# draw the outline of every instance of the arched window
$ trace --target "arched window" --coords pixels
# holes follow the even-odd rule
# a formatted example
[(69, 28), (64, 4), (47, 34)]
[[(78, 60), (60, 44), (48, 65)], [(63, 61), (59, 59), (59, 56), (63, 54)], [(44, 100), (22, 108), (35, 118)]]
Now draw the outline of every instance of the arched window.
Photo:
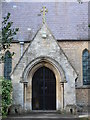
[(11, 78), (10, 79), (10, 74), (12, 70), (12, 60), (11, 56), (10, 58), (11, 54), (8, 50), (5, 54), (4, 69), (4, 78), (10, 80)]
[(83, 84), (86, 85), (90, 85), (90, 54), (88, 50), (86, 48), (83, 52), (82, 61), (83, 59), (82, 63), (83, 61)]

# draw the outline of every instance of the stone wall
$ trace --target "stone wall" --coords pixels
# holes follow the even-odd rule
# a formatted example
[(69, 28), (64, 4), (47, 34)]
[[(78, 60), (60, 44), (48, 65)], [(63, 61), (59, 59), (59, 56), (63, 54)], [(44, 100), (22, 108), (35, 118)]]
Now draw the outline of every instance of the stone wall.
[(88, 41), (84, 42), (86, 41), (82, 41), (78, 42), (80, 41), (72, 42), (69, 41), (65, 42), (59, 42), (59, 46), (60, 45), (67, 56), (70, 62), (75, 69), (78, 74), (77, 84), (75, 85), (77, 85), (76, 94), (76, 95), (77, 111), (80, 112), (86, 112), (90, 111), (89, 105), (90, 107), (90, 101), (89, 103), (90, 99), (90, 87), (88, 86), (83, 86), (83, 79), (82, 74), (83, 76), (82, 69), (82, 53), (85, 48), (89, 49), (88, 46)]
[[(61, 42), (63, 41), (59, 42), (58, 42), (60, 46), (63, 50), (67, 57), (69, 61), (75, 69), (79, 76), (77, 83), (77, 87), (78, 87), (83, 85), (82, 76), (82, 52), (86, 47), (88, 50), (88, 42), (86, 41), (71, 41), (73, 42), (69, 41)], [(89, 96), (88, 90), (90, 89), (85, 88), (84, 90), (82, 86), (82, 88), (76, 89), (76, 101), (79, 106), (86, 105), (88, 104), (89, 99), (88, 94)], [(10, 51), (12, 52), (14, 51), (16, 53), (13, 58), (13, 68), (14, 68), (18, 61), (20, 57), (20, 44), (18, 43), (13, 43), (11, 46), (11, 47)], [(25, 43), (24, 46), (24, 50), (26, 49), (29, 43)], [(16, 83), (16, 87), (18, 90), (18, 86)], [(0, 70), (1, 71), (3, 71), (1, 67)]]
[(87, 86), (86, 88), (84, 87), (80, 88), (77, 88), (76, 91), (76, 97), (77, 107), (77, 111), (80, 112), (90, 112), (90, 87), (88, 88)]
[(88, 41), (84, 42), (86, 41), (71, 41), (73, 42), (69, 41), (70, 42), (66, 41), (64, 42), (59, 42), (59, 44), (65, 53), (68, 58), (68, 59), (76, 71), (78, 75), (77, 86), (82, 86), (83, 84), (82, 78), (83, 80), (82, 75), (82, 53), (85, 48), (89, 49), (88, 48)]
[[(11, 53), (14, 52), (15, 52), (15, 54), (12, 58), (12, 70), (13, 70), (15, 66), (18, 62), (21, 56), (20, 55), (20, 51), (21, 53), (20, 48), (20, 43), (12, 43), (10, 49), (8, 49)], [(4, 74), (4, 64), (2, 64), (4, 63), (0, 64), (0, 76), (3, 76)], [(24, 52), (27, 47), (29, 43), (24, 43)]]
[(89, 100), (88, 102), (89, 98), (89, 89), (87, 88), (77, 88), (76, 91), (76, 96), (77, 104), (80, 105), (86, 105), (87, 107)]
[[(11, 46), (11, 47), (10, 51), (13, 52), (15, 52), (15, 54), (12, 59), (13, 60), (12, 65), (12, 70), (13, 70), (15, 66), (18, 62), (21, 56), (20, 43), (13, 43)], [(23, 53), (27, 47), (29, 43), (24, 43), (24, 50)]]
[[(69, 104), (76, 104), (76, 100), (75, 85), (75, 80), (77, 77), (76, 71), (73, 68), (65, 54), (61, 48), (56, 41), (48, 28), (49, 27), (45, 24), (43, 24), (41, 28), (36, 35), (31, 43), (28, 47), (23, 55), (20, 59), (14, 70), (11, 75), (13, 86), (13, 95), (14, 103), (17, 104), (21, 104), (19, 105), (23, 106), (23, 103), (26, 104), (27, 102), (23, 102), (23, 99), (25, 94), (23, 94), (23, 87), (22, 85), (27, 82), (28, 84), (30, 80), (30, 85), (32, 82), (32, 78), (30, 75), (31, 79), (28, 80), (28, 76), (34, 68), (35, 66), (39, 65), (44, 62), (43, 66), (47, 65), (44, 63), (48, 63), (52, 65), (58, 72), (58, 76), (55, 74), (57, 78), (56, 81), (58, 81), (60, 86), (61, 82), (60, 84), (61, 80), (63, 82), (67, 81), (67, 82), (64, 87), (64, 106), (68, 105)], [(59, 108), (63, 109), (63, 107), (59, 105), (60, 100), (58, 100), (58, 96), (60, 96), (59, 92), (57, 92), (57, 109), (56, 107), (57, 111)], [(16, 86), (18, 86), (18, 90), (17, 92)], [(57, 88), (57, 91), (59, 91), (59, 88)], [(33, 109), (31, 108), (27, 108), (31, 110)], [(58, 77), (59, 76), (61, 77), (61, 79)], [(32, 99), (32, 96), (29, 98)], [(20, 82), (21, 80), (21, 84)], [(26, 90), (25, 88), (24, 90)], [(46, 36), (43, 36), (44, 35)], [(31, 105), (31, 102), (30, 103)]]
[[(84, 42), (86, 41), (71, 41), (73, 42), (69, 41), (64, 41), (66, 42), (62, 41), (64, 42), (58, 42), (60, 46), (63, 50), (68, 58), (68, 59), (72, 65), (75, 69), (79, 76), (77, 83), (77, 86), (81, 86), (83, 84), (82, 77), (82, 52), (86, 47), (88, 50), (88, 41)], [(15, 56), (14, 54), (12, 61), (13, 59), (12, 65), (12, 69), (13, 69), (19, 60), (20, 56), (20, 43), (13, 43), (11, 46), (11, 47), (10, 51), (13, 52), (15, 52)], [(24, 43), (24, 51), (26, 49), (29, 44), (30, 43)], [(2, 69), (1, 71), (0, 69), (0, 75), (1, 73)], [(3, 67), (1, 68), (0, 66), (1, 70)]]

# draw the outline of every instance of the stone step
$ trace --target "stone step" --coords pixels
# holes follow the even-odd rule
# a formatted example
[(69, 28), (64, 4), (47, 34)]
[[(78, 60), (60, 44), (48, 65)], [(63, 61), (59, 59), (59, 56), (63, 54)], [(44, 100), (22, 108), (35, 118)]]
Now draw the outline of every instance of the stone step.
[(7, 118), (5, 119), (1, 119), (4, 120), (80, 120), (80, 118)]
[(81, 119), (77, 117), (79, 116), (73, 115), (68, 115), (67, 113), (67, 115), (55, 113), (56, 112), (49, 112), (51, 113), (43, 112), (45, 113), (41, 112), (37, 113), (38, 112), (31, 112), (33, 113), (22, 115), (13, 116), (9, 116), (6, 118), (1, 119), (4, 120), (79, 120)]

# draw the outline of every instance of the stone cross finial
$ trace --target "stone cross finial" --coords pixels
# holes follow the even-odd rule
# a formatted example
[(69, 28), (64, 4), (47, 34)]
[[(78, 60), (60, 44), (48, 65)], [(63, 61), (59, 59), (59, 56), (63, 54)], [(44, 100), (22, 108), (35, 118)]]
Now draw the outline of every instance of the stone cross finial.
[(48, 11), (44, 5), (43, 8), (41, 11), (43, 14), (43, 24), (45, 24), (45, 16)]

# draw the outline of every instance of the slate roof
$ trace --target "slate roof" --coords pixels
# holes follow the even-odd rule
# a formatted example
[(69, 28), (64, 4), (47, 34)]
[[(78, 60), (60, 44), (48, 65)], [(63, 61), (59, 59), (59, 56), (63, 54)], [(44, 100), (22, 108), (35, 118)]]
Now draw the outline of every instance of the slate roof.
[(49, 28), (52, 32), (53, 36), (54, 34), (55, 39), (60, 40), (88, 40), (89, 38), (89, 34), (88, 23), (89, 25), (88, 19), (90, 19), (88, 12), (89, 12), (88, 9), (89, 11), (88, 5), (90, 8), (90, 4), (86, 2), (86, 3), (81, 4), (77, 3), (71, 3), (73, 2), (68, 3), (54, 2), (46, 3), (41, 2), (41, 3), (32, 2), (26, 3), (28, 2), (7, 2), (9, 3), (3, 2), (2, 5), (2, 16), (6, 16), (6, 13), (10, 12), (11, 14), (11, 19), (14, 23), (13, 26), (15, 27), (19, 27), (19, 29), (20, 29), (18, 34), (15, 38), (15, 40), (25, 41), (29, 41), (33, 38), (37, 31), (40, 27), (42, 23), (42, 16), (40, 16), (40, 8), (41, 10), (42, 6), (46, 6), (47, 10), (48, 8), (48, 14), (47, 12), (46, 18), (47, 24)]

